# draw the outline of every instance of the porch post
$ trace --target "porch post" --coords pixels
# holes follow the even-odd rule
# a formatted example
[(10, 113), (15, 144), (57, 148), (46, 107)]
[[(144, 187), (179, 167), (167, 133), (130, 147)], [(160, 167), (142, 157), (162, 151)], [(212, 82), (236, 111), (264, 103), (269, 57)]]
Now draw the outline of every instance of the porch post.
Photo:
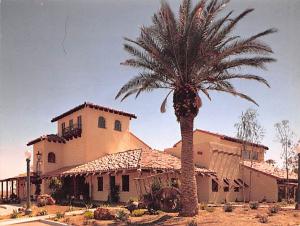
[(1, 198), (3, 201), (3, 181), (1, 181)]
[(76, 179), (74, 174), (73, 179), (73, 196), (76, 197)]
[(15, 193), (14, 192), (14, 180), (12, 180), (11, 183), (11, 194)]
[(90, 176), (90, 184), (89, 182), (90, 186), (89, 185), (90, 188), (90, 199), (93, 200), (93, 190), (92, 177), (92, 173)]
[(6, 199), (8, 199), (8, 180), (6, 180)]
[(20, 194), (19, 190), (20, 182), (19, 184), (19, 180), (20, 179), (16, 180), (17, 192), (17, 196), (20, 197), (20, 195), (19, 192)]

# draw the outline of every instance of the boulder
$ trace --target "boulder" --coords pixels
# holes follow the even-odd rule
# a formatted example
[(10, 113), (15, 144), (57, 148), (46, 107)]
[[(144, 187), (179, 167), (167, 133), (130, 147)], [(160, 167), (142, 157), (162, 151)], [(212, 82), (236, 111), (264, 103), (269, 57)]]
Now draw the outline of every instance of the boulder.
[(94, 212), (94, 218), (97, 220), (111, 220), (115, 219), (115, 214), (111, 212), (108, 208), (104, 208), (101, 207), (97, 208)]

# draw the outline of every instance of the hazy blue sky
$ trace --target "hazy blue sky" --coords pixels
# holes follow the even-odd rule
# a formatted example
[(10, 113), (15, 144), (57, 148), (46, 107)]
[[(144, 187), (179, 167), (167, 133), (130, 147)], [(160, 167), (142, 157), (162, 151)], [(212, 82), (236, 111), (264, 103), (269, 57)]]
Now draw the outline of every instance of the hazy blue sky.
[[(100, 0), (96, 1), (78, 0), (67, 1), (59, 0), (1, 0), (1, 50), (0, 81), (0, 178), (15, 175), (25, 170), (24, 151), (33, 147), (26, 147), (27, 142), (44, 134), (56, 133), (56, 125), (50, 122), (51, 118), (69, 109), (86, 101), (135, 113), (139, 118), (131, 121), (131, 130), (138, 136), (154, 148), (162, 149), (171, 146), (180, 138), (179, 127), (174, 114), (170, 100), (167, 113), (161, 114), (159, 110), (165, 93), (157, 92), (142, 95), (136, 100), (131, 98), (122, 103), (113, 99), (122, 84), (138, 72), (120, 65), (127, 55), (122, 48), (122, 36), (137, 37), (140, 25), (149, 24), (151, 16), (159, 7), (160, 0)], [(258, 109), (261, 123), (266, 128), (266, 136), (263, 143), (270, 147), (266, 157), (279, 161), (280, 146), (275, 143), (274, 123), (283, 119), (289, 119), (295, 132), (300, 136), (300, 47), (299, 42), (300, 0), (236, 0), (228, 4), (227, 10), (235, 9), (235, 15), (248, 7), (257, 9), (239, 24), (235, 32), (242, 36), (248, 36), (271, 27), (279, 28), (279, 32), (264, 39), (274, 50), (278, 62), (268, 66), (268, 71), (261, 71), (257, 73), (268, 79), (271, 85), (271, 89), (253, 82), (237, 82), (237, 87), (257, 100), (260, 105)], [(241, 112), (254, 105), (238, 98), (227, 95), (214, 94), (212, 103), (203, 97), (204, 104), (195, 122), (195, 127), (228, 135), (235, 136), (234, 124)], [(179, 1), (171, 0), (171, 5), (177, 11)]]

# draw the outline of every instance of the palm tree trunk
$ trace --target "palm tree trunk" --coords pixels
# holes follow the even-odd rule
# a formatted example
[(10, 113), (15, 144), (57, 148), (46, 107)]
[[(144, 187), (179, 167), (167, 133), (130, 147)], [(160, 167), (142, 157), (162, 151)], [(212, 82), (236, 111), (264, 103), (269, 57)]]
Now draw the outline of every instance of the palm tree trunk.
[(182, 208), (180, 212), (180, 216), (193, 216), (197, 215), (198, 211), (198, 206), (197, 187), (194, 167), (193, 148), (193, 130), (194, 116), (189, 116), (185, 117), (180, 117), (180, 124), (182, 140), (181, 157), (181, 200)]

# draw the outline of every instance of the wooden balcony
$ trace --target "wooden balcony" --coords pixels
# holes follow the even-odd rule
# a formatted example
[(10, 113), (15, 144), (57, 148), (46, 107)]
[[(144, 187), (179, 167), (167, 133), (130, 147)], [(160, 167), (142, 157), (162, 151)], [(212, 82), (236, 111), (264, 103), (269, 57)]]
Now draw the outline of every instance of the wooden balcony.
[(81, 137), (82, 129), (82, 125), (80, 124), (75, 124), (72, 126), (70, 126), (63, 129), (62, 133), (62, 137), (67, 140), (73, 140), (71, 139), (76, 138)]

